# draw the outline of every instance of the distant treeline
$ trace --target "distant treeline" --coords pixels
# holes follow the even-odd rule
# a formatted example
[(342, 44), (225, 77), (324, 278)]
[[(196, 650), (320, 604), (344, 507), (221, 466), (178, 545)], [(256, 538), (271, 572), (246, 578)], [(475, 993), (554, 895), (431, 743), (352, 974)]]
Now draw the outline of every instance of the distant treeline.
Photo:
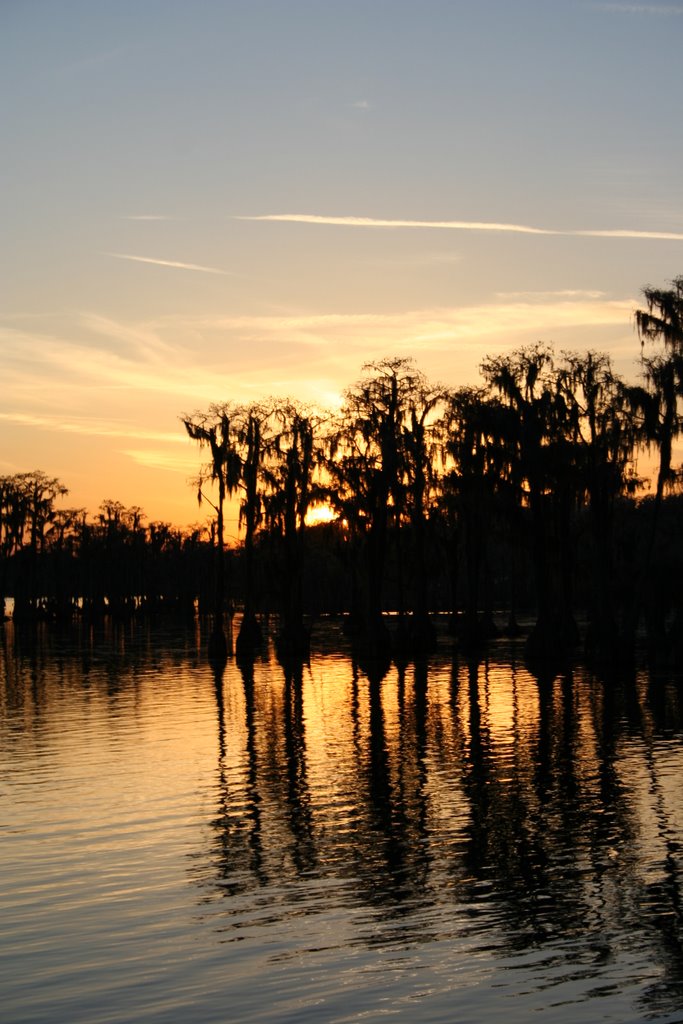
[[(644, 289), (645, 308), (635, 314), (642, 345), (642, 373), (636, 385), (620, 379), (606, 354), (563, 352), (540, 343), (485, 360), (479, 385), (453, 389), (428, 380), (409, 359), (394, 358), (367, 365), (360, 380), (346, 391), (340, 411), (322, 412), (288, 400), (265, 400), (247, 405), (221, 403), (182, 418), (186, 431), (208, 455), (196, 481), (198, 495), (212, 510), (207, 527), (183, 532), (166, 523), (146, 523), (142, 510), (105, 500), (96, 516), (55, 506), (66, 488), (40, 471), (0, 478), (0, 597), (14, 596), (14, 617), (122, 616), (168, 608), (212, 614), (215, 641), (224, 636), (226, 614), (238, 604), (243, 612), (237, 650), (250, 650), (260, 641), (262, 613), (277, 612), (283, 651), (305, 653), (311, 615), (345, 612), (345, 625), (367, 652), (383, 653), (392, 645), (409, 653), (424, 652), (435, 642), (430, 612), (450, 611), (462, 646), (483, 645), (496, 627), (516, 630), (519, 611), (536, 615), (526, 646), (530, 659), (567, 659), (581, 639), (592, 658), (611, 665), (632, 653), (639, 626), (645, 625), (652, 657), (679, 660), (683, 620), (681, 511), (671, 451), (683, 425), (683, 277), (667, 289)], [(224, 512), (228, 500), (240, 502), (240, 547), (224, 548)], [(638, 472), (638, 459), (647, 449), (656, 465), (649, 490)], [(315, 508), (328, 508), (334, 519), (315, 524)], [(576, 615), (587, 616), (587, 629), (580, 639)], [(398, 612), (390, 637), (384, 612)]]

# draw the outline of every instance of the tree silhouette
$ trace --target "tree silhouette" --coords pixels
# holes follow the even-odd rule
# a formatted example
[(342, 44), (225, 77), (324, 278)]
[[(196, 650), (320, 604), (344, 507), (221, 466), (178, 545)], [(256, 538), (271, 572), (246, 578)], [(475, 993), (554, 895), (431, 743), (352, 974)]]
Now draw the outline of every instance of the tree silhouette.
[(223, 658), (227, 653), (227, 642), (224, 626), (225, 582), (224, 533), (224, 514), (226, 497), (236, 492), (241, 478), (242, 462), (238, 448), (240, 438), (239, 431), (235, 424), (237, 409), (228, 403), (220, 405), (211, 405), (207, 413), (196, 413), (192, 416), (183, 416), (182, 421), (189, 436), (203, 448), (209, 448), (211, 459), (200, 475), (197, 484), (198, 500), (200, 504), (204, 498), (202, 487), (207, 479), (216, 483), (218, 488), (217, 521), (217, 557), (213, 628), (209, 644), (209, 654), (217, 659)]
[(488, 571), (488, 549), (503, 489), (510, 482), (512, 471), (511, 450), (511, 418), (503, 405), (483, 388), (464, 387), (450, 392), (445, 420), (445, 450), (451, 461), (443, 481), (444, 492), (454, 520), (453, 524), (462, 540), (465, 559), (465, 611), (461, 642), (466, 649), (473, 649), (485, 642), (492, 628), (489, 601), (484, 620), (480, 620), (482, 583)]
[[(646, 309), (636, 310), (636, 324), (641, 341), (642, 364), (645, 386), (632, 389), (633, 404), (642, 417), (643, 440), (646, 446), (658, 452), (658, 468), (649, 534), (634, 607), (632, 628), (635, 632), (643, 598), (650, 596), (645, 606), (649, 614), (652, 650), (664, 647), (664, 611), (658, 599), (660, 593), (645, 595), (645, 590), (652, 590), (650, 578), (652, 562), (664, 493), (667, 487), (674, 488), (679, 475), (672, 465), (673, 444), (683, 431), (683, 417), (680, 412), (683, 395), (683, 276), (672, 280), (670, 289), (644, 288)], [(644, 353), (646, 343), (661, 343), (662, 349), (651, 356)], [(661, 588), (655, 584), (654, 589), (659, 592)]]
[(47, 578), (48, 596), (48, 604), (56, 618), (63, 620), (70, 619), (78, 612), (83, 593), (79, 569), (83, 569), (79, 546), (83, 524), (87, 515), (86, 510), (82, 508), (57, 509), (49, 531), (50, 570)]
[(48, 528), (54, 520), (56, 513), (55, 501), (69, 492), (57, 478), (50, 477), (41, 470), (15, 475), (14, 480), (16, 491), (14, 501), (14, 521), (15, 537), (19, 542), (16, 554), (19, 559), (15, 581), (15, 605), (14, 614), (16, 618), (42, 616), (46, 614), (45, 597), (45, 588), (39, 574), (39, 558), (45, 547)]
[(590, 620), (587, 647), (594, 660), (612, 664), (620, 659), (625, 638), (619, 629), (616, 617), (616, 577), (614, 559), (614, 519), (616, 502), (627, 493), (632, 493), (640, 483), (633, 468), (638, 434), (629, 390), (613, 370), (608, 356), (590, 351), (584, 354), (566, 353), (558, 378), (570, 420), (575, 424), (573, 436), (577, 447), (578, 485), (587, 504), (590, 544), (588, 563), (589, 569)]
[[(412, 571), (414, 579), (414, 605), (410, 633), (407, 640), (413, 651), (428, 651), (434, 646), (436, 637), (434, 627), (429, 618), (429, 582), (427, 540), (429, 518), (435, 510), (439, 484), (439, 463), (438, 454), (443, 444), (443, 408), (447, 392), (441, 385), (431, 385), (421, 372), (412, 371), (407, 382), (406, 411), (401, 432), (402, 487), (397, 490), (400, 495), (399, 517), (403, 510), (410, 531), (413, 552)], [(399, 518), (399, 540), (401, 535)]]
[(18, 478), (14, 476), (2, 476), (0, 480), (0, 618), (4, 618), (5, 612), (5, 601), (9, 583), (8, 572), (11, 558), (20, 550), (23, 543), (26, 514), (26, 506), (23, 492)]
[(241, 415), (236, 419), (238, 444), (241, 463), (240, 485), (242, 493), (240, 508), (240, 526), (244, 526), (244, 606), (242, 620), (237, 640), (237, 653), (243, 656), (250, 656), (262, 640), (262, 631), (256, 615), (255, 572), (255, 543), (256, 533), (263, 517), (263, 498), (267, 484), (266, 455), (273, 441), (269, 420), (271, 408), (263, 403), (255, 403), (241, 409)]
[[(655, 447), (660, 453), (655, 498), (658, 513), (665, 487), (675, 479), (672, 463), (672, 445), (683, 429), (683, 421), (678, 404), (683, 396), (683, 276), (672, 280), (672, 288), (665, 290), (648, 287), (643, 290), (647, 305), (646, 310), (636, 310), (635, 319), (643, 348), (642, 359), (647, 389), (651, 399), (650, 403), (643, 402), (647, 444)], [(644, 355), (644, 343), (662, 342), (663, 350), (652, 357)]]
[(281, 655), (288, 657), (306, 655), (309, 648), (310, 632), (304, 625), (304, 605), (303, 582), (305, 553), (306, 516), (318, 493), (314, 481), (314, 473), (321, 460), (318, 435), (322, 420), (320, 416), (287, 400), (274, 402), (271, 412), (273, 438), (268, 450), (265, 476), (267, 487), (264, 497), (265, 524), (271, 535), (282, 543), (284, 557), (280, 574), (283, 581), (281, 630), (278, 639), (278, 648)]
[(409, 359), (393, 358), (365, 365), (366, 376), (346, 392), (336, 428), (331, 435), (326, 469), (330, 479), (330, 501), (337, 513), (347, 525), (358, 556), (355, 561), (353, 628), (364, 645), (380, 654), (387, 648), (390, 638), (382, 617), (384, 576), (390, 525), (399, 526), (404, 505), (403, 466), (403, 429), (410, 421), (410, 398), (422, 378)]
[(535, 571), (538, 607), (537, 622), (527, 641), (527, 650), (531, 659), (568, 658), (579, 637), (573, 611), (573, 515), (576, 510), (579, 492), (577, 460), (578, 420), (576, 411), (562, 387), (554, 366), (554, 356), (550, 346), (539, 344), (485, 361), (482, 372), (489, 386), (501, 396), (517, 419), (517, 470), (531, 514), (532, 552)]

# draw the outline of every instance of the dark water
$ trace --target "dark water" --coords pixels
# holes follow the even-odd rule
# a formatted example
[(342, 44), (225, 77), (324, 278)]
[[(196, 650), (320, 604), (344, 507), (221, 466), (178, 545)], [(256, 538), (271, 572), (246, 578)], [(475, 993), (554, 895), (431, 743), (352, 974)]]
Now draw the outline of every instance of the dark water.
[(455, 661), (446, 636), (430, 665), (391, 671), (377, 684), (355, 667), (334, 623), (317, 631), (310, 666), (290, 675), (268, 656), (243, 673), (232, 660), (218, 681), (204, 661), (199, 631), (142, 626), (82, 633), (19, 635), (5, 626), (0, 662), (0, 1017), (6, 1024), (156, 1022), (516, 1022), (683, 1021), (681, 872), (683, 867), (683, 730), (679, 679), (637, 677), (607, 686), (583, 671), (540, 683), (524, 669), (516, 649), (501, 642), (479, 666)]

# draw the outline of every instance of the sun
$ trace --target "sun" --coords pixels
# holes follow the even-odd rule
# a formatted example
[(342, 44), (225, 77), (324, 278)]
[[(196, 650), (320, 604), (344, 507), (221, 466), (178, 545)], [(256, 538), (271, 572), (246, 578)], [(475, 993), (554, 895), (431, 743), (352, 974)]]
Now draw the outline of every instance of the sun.
[(310, 508), (306, 514), (305, 521), (306, 525), (313, 526), (333, 521), (339, 517), (330, 506), (326, 505), (318, 505)]

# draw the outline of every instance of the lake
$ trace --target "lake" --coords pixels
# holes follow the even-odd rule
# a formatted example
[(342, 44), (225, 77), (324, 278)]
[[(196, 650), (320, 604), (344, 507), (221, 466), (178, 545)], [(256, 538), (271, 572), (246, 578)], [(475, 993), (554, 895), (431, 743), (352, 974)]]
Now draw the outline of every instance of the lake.
[(680, 678), (639, 673), (606, 684), (579, 667), (570, 675), (539, 681), (524, 668), (520, 644), (499, 640), (479, 664), (458, 658), (442, 625), (437, 655), (371, 680), (354, 661), (337, 621), (316, 625), (309, 665), (285, 672), (269, 648), (248, 668), (230, 661), (217, 677), (205, 660), (206, 639), (199, 624), (137, 624), (25, 630), (6, 623), (0, 643), (0, 1015), (6, 1024), (118, 1024), (122, 1022), (323, 1022), (327, 1024), (410, 1022), (589, 1022), (683, 1021), (682, 891), (683, 849), (683, 731)]

